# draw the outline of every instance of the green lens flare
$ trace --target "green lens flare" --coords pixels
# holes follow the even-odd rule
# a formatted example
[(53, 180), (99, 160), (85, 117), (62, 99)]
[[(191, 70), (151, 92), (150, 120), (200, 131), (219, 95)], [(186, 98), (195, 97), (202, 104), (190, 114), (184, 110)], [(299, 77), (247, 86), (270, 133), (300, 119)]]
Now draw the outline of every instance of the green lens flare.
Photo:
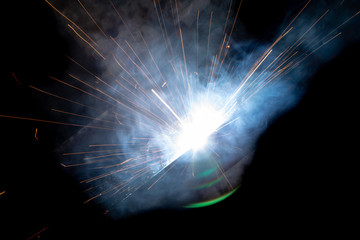
[(198, 186), (194, 189), (203, 189), (208, 188), (215, 185), (220, 182), (223, 178), (223, 176), (220, 176), (220, 177), (214, 180), (204, 184)]
[(197, 208), (206, 207), (215, 204), (224, 200), (233, 194), (240, 186), (239, 186), (235, 188), (235, 189), (224, 195), (214, 199), (202, 202), (189, 204), (183, 207), (188, 208)]
[(215, 172), (216, 168), (217, 167), (212, 167), (214, 168), (211, 168), (202, 172), (196, 176), (199, 178), (202, 178), (207, 176), (214, 172)]

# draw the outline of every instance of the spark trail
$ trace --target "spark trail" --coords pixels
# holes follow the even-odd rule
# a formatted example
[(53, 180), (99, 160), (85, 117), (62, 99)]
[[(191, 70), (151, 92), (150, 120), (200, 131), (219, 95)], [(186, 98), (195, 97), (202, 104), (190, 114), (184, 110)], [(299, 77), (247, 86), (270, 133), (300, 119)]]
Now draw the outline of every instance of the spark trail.
[[(30, 89), (49, 97), (72, 104), (81, 110), (51, 108), (53, 113), (81, 121), (87, 124), (4, 114), (0, 117), (32, 121), (41, 123), (77, 127), (81, 129), (57, 150), (62, 157), (61, 164), (65, 169), (74, 169), (89, 196), (85, 203), (98, 200), (116, 215), (122, 216), (165, 205), (172, 206), (203, 206), (215, 203), (231, 195), (238, 188), (241, 174), (245, 166), (250, 162), (256, 140), (265, 128), (263, 123), (270, 120), (297, 100), (288, 101), (289, 97), (296, 93), (288, 90), (307, 77), (302, 73), (314, 54), (321, 54), (324, 47), (340, 45), (339, 37), (354, 26), (350, 24), (360, 12), (355, 11), (334, 21), (333, 17), (340, 12), (344, 4), (324, 7), (311, 17), (306, 15), (313, 2), (307, 1), (295, 12), (271, 43), (251, 49), (252, 54), (240, 57), (243, 53), (236, 47), (245, 43), (237, 43), (233, 38), (241, 22), (239, 18), (245, 1), (229, 1), (220, 7), (210, 5), (205, 1), (183, 1), (171, 0), (164, 2), (154, 0), (151, 4), (134, 1), (121, 2), (111, 0), (100, 3), (89, 1), (74, 1), (71, 9), (65, 2), (44, 0), (44, 4), (58, 16), (69, 36), (69, 41), (81, 45), (68, 60), (73, 64), (72, 71), (61, 79), (57, 76), (49, 76), (55, 86), (60, 86), (85, 98), (76, 98), (71, 94), (60, 95), (40, 86), (30, 86)], [(83, 63), (85, 58), (89, 58), (102, 68), (102, 73), (97, 73)], [(126, 13), (129, 9), (138, 14), (142, 12), (139, 6), (152, 10), (148, 17), (130, 16)], [(284, 104), (270, 104), (273, 100), (285, 102)]]

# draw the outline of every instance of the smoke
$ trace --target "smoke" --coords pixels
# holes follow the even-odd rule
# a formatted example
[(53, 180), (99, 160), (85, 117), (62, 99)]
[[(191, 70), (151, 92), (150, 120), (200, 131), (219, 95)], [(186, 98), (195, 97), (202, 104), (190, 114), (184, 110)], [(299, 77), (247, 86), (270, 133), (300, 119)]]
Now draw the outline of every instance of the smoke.
[[(240, 4), (239, 16), (246, 6), (246, 2), (228, 1), (111, 1), (90, 1), (53, 3), (69, 18), (59, 17), (64, 26), (61, 31), (73, 46), (70, 59), (74, 64), (69, 70), (68, 81), (75, 82), (85, 89), (78, 100), (96, 109), (82, 108), (79, 114), (97, 116), (87, 125), (105, 128), (111, 127), (115, 130), (88, 128), (82, 129), (59, 148), (64, 166), (77, 176), (89, 195), (89, 201), (98, 201), (116, 217), (122, 217), (155, 208), (184, 206), (190, 203), (209, 200), (222, 196), (240, 185), (241, 175), (255, 150), (255, 143), (260, 135), (275, 118), (295, 105), (305, 91), (309, 77), (319, 66), (333, 57), (347, 44), (359, 39), (352, 22), (356, 17), (355, 3), (351, 1), (345, 3), (305, 2), (292, 8), (274, 38), (262, 41), (253, 37), (245, 31), (246, 27), (237, 13)], [(188, 152), (176, 155), (173, 150), (174, 139), (180, 127), (177, 117), (168, 110), (172, 108), (181, 119), (185, 118), (193, 106), (204, 101), (209, 102), (218, 109), (225, 109), (228, 119), (214, 135), (210, 136), (208, 147), (198, 153)], [(168, 108), (150, 91), (154, 89), (169, 106)], [(89, 37), (82, 33), (81, 28)]]

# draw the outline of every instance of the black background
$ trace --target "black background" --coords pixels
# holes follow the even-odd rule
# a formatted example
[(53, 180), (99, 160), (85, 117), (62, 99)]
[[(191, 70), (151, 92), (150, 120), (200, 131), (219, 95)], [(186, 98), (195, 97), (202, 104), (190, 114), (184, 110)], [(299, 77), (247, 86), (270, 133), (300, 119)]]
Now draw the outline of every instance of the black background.
[[(78, 184), (56, 161), (52, 152), (54, 145), (63, 139), (57, 139), (56, 132), (51, 126), (33, 122), (1, 118), (0, 192), (5, 191), (0, 197), (1, 239), (26, 239), (46, 228), (39, 236), (43, 239), (118, 239), (126, 237), (191, 237), (197, 234), (201, 237), (228, 234), (240, 236), (248, 235), (269, 237), (328, 236), (349, 234), (356, 222), (351, 219), (356, 216), (355, 209), (358, 174), (357, 162), (358, 136), (358, 89), (360, 44), (356, 42), (345, 47), (337, 57), (323, 65), (311, 78), (309, 89), (298, 105), (293, 109), (277, 119), (259, 139), (255, 157), (243, 176), (242, 187), (229, 198), (221, 203), (205, 208), (185, 210), (160, 210), (117, 221), (110, 219), (99, 206), (82, 204), (86, 196), (78, 189)], [(45, 82), (48, 75), (59, 75), (66, 70), (68, 63), (64, 55), (68, 47), (57, 31), (57, 24), (53, 13), (43, 1), (25, 1), (20, 4), (15, 3), (5, 9), (7, 13), (6, 21), (2, 21), (6, 31), (4, 48), (5, 52), (5, 76), (1, 79), (0, 114), (46, 116), (45, 110), (32, 104), (38, 100), (26, 85), (30, 82)], [(262, 39), (269, 37), (286, 13), (289, 1), (266, 1), (261, 9), (257, 3), (249, 3), (241, 19), (244, 23), (253, 36)], [(252, 13), (266, 14), (267, 21), (252, 21)], [(34, 139), (35, 128), (39, 129), (38, 140)], [(21, 84), (14, 79), (13, 72)]]

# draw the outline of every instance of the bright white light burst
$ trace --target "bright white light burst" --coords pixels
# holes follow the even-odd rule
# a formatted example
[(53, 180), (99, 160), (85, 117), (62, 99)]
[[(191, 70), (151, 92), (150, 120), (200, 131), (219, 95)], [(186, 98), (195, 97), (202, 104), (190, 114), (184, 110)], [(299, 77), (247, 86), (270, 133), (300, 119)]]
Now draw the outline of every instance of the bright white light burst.
[(183, 120), (182, 126), (176, 141), (176, 146), (180, 154), (182, 154), (190, 150), (195, 152), (203, 148), (207, 143), (210, 136), (217, 131), (220, 126), (227, 120), (225, 112), (222, 110), (216, 110), (212, 105), (204, 103), (193, 107), (188, 114), (187, 118)]

